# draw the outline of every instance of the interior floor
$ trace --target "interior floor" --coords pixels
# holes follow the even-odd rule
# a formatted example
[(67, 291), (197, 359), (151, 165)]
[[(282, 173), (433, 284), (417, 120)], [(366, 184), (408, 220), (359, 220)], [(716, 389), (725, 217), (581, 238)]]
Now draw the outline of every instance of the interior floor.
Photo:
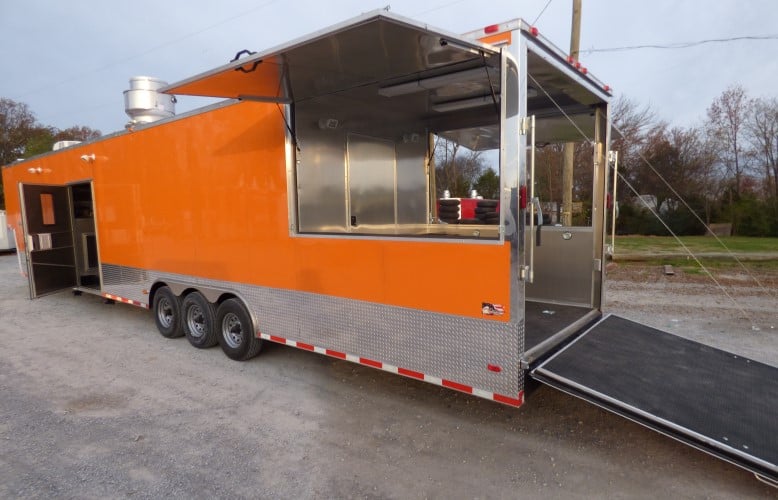
[(81, 287), (85, 287), (89, 288), (98, 289), (100, 288), (100, 281), (98, 275), (82, 275), (79, 279), (79, 284)]
[(524, 350), (528, 351), (587, 314), (592, 309), (588, 307), (563, 305), (545, 302), (538, 302), (527, 300), (525, 304), (525, 345)]

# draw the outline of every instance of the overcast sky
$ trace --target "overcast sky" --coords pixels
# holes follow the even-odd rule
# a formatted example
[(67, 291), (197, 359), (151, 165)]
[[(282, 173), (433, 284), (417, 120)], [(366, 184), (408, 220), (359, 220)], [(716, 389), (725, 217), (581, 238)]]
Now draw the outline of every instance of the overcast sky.
[[(122, 128), (128, 119), (124, 113), (122, 92), (128, 88), (128, 78), (135, 75), (155, 76), (171, 83), (226, 63), (241, 49), (262, 50), (386, 5), (369, 1), (249, 0), (78, 0), (70, 3), (57, 0), (0, 0), (0, 96), (29, 104), (41, 123), (62, 128), (82, 124), (108, 133)], [(711, 101), (729, 86), (740, 82), (752, 96), (778, 97), (778, 39), (738, 41), (671, 50), (647, 49), (618, 52), (590, 52), (586, 50), (649, 44), (666, 44), (732, 37), (778, 35), (778, 0), (583, 0), (581, 60), (603, 83), (640, 103), (650, 104), (660, 117), (676, 125), (690, 126), (702, 119)], [(458, 34), (517, 17), (534, 22), (541, 32), (564, 50), (569, 48), (572, 0), (553, 0), (540, 15), (548, 0), (391, 0), (391, 11)], [(203, 105), (207, 100), (183, 96), (179, 99), (178, 112)]]

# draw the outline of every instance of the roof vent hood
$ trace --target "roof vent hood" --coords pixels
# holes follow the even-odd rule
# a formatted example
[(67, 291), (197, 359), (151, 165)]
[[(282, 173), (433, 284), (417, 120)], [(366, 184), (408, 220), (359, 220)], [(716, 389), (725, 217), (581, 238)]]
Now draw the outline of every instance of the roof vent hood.
[(175, 96), (158, 92), (159, 89), (167, 85), (168, 83), (157, 78), (145, 76), (136, 76), (129, 79), (130, 86), (129, 90), (124, 91), (125, 112), (130, 118), (129, 126), (148, 123), (174, 116), (176, 100)]

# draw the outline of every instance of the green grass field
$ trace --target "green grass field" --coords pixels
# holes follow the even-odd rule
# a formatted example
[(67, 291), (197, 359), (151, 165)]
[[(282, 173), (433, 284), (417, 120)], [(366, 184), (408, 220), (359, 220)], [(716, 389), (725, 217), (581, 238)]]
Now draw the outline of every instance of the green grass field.
[[(720, 237), (726, 248), (713, 237), (697, 236), (686, 236), (680, 238), (684, 245), (710, 270), (725, 270), (731, 268), (740, 268), (740, 264), (729, 254), (731, 252), (752, 271), (778, 271), (778, 238), (728, 237)], [(704, 273), (698, 264), (675, 238), (656, 236), (616, 236), (615, 260), (653, 265), (670, 265), (682, 269), (689, 274), (700, 274)]]
[[(727, 248), (736, 254), (763, 253), (778, 253), (778, 238), (730, 237), (722, 237), (718, 238), (728, 247), (722, 246), (715, 238), (704, 236), (682, 236), (681, 241), (694, 253), (728, 253)], [(616, 255), (642, 254), (655, 253), (658, 257), (662, 254), (672, 254), (685, 252), (683, 247), (674, 237), (652, 236), (616, 236)]]

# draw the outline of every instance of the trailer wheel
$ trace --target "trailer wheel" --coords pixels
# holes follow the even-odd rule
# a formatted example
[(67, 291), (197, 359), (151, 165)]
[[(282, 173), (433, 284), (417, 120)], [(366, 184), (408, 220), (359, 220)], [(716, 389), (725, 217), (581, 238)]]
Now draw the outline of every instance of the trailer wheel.
[(187, 295), (184, 299), (181, 307), (182, 327), (183, 331), (191, 345), (197, 348), (208, 348), (217, 344), (218, 340), (215, 324), (215, 317), (216, 315), (214, 307), (200, 292), (194, 292)]
[(257, 355), (262, 347), (262, 340), (256, 337), (253, 322), (250, 315), (241, 301), (237, 299), (228, 299), (217, 308), (216, 323), (218, 330), (218, 341), (223, 351), (229, 358), (239, 361), (247, 360)]
[(184, 333), (181, 327), (181, 306), (179, 298), (175, 295), (169, 287), (164, 286), (155, 291), (153, 303), (153, 308), (156, 326), (161, 335), (167, 338), (174, 338), (181, 337)]

